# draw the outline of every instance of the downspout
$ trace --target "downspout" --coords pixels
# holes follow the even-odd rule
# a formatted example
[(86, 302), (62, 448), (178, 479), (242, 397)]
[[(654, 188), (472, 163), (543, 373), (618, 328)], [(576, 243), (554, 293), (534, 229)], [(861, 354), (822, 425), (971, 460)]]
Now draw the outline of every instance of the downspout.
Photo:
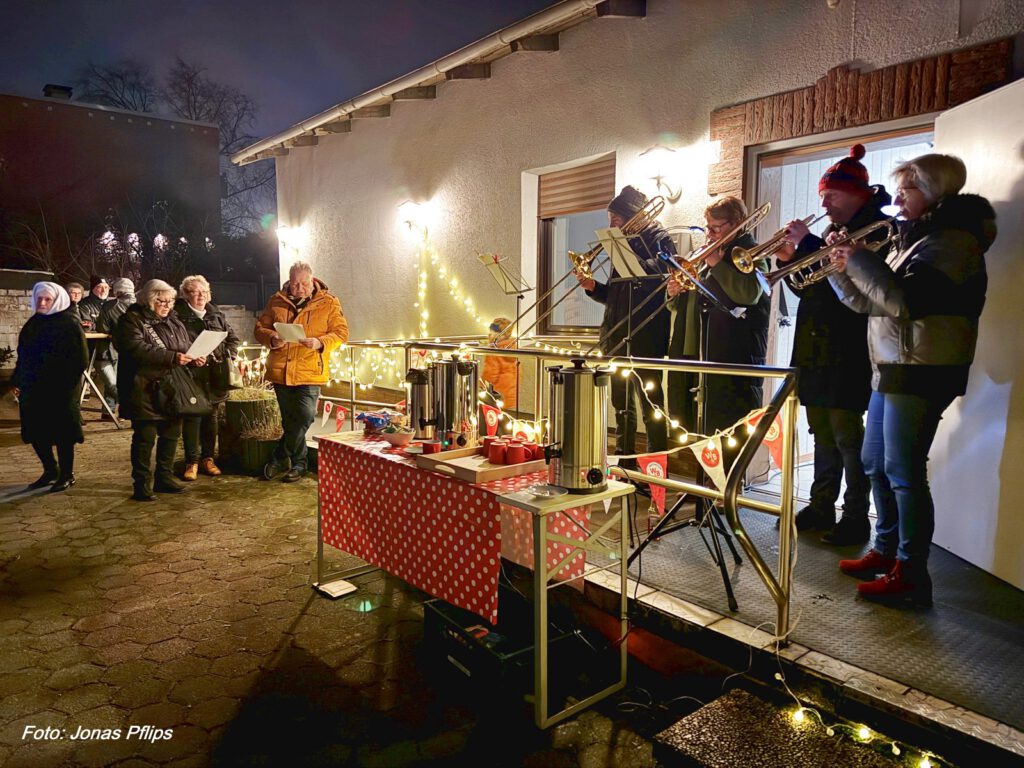
[(476, 60), (509, 45), (514, 41), (550, 25), (559, 23), (588, 10), (599, 4), (604, 0), (565, 0), (558, 4), (537, 13), (399, 78), (332, 107), (268, 138), (263, 139), (231, 156), (231, 162), (241, 164), (251, 159), (257, 154), (364, 107), (389, 97), (402, 90), (419, 85), (422, 81)]

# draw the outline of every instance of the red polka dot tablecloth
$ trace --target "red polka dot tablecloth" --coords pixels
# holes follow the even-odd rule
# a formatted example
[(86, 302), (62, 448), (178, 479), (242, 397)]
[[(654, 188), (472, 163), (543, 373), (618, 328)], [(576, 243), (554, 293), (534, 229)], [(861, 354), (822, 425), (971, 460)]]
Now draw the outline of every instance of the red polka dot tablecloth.
[[(499, 503), (497, 496), (547, 482), (545, 471), (476, 485), (417, 467), (414, 461), (381, 440), (369, 439), (321, 440), (318, 447), (318, 470), (322, 535), (324, 542), (381, 568), (432, 595), (477, 614), (494, 625), (497, 621), (500, 557), (533, 568), (532, 514)], [(547, 531), (583, 541), (589, 530), (589, 505), (547, 517)], [(555, 577), (581, 585), (586, 553), (579, 549)], [(549, 542), (547, 553), (549, 567), (553, 567), (571, 551), (569, 545)]]

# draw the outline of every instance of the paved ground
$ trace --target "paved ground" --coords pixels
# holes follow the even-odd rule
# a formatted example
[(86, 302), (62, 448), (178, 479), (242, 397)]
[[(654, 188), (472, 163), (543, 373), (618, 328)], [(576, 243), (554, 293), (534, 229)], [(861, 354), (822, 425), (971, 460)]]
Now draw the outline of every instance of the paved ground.
[[(200, 480), (186, 493), (146, 505), (129, 501), (128, 432), (91, 422), (77, 465), (78, 484), (66, 494), (24, 493), (24, 487), (40, 470), (31, 450), (17, 440), (15, 423), (0, 420), (0, 764), (10, 766), (112, 765), (393, 766), (413, 765), (652, 766), (650, 735), (668, 723), (622, 703), (647, 696), (634, 685), (625, 696), (547, 732), (537, 732), (520, 706), (502, 707), (432, 674), (420, 651), (424, 595), (378, 572), (359, 579), (358, 597), (334, 601), (316, 596), (308, 584), (315, 538), (315, 480), (288, 485), (235, 476)], [(675, 688), (689, 676), (695, 685), (717, 689), (722, 671), (697, 660), (672, 681)], [(632, 678), (653, 689), (660, 679), (645, 682), (642, 668)], [(91, 729), (92, 738), (72, 738), (79, 729)]]

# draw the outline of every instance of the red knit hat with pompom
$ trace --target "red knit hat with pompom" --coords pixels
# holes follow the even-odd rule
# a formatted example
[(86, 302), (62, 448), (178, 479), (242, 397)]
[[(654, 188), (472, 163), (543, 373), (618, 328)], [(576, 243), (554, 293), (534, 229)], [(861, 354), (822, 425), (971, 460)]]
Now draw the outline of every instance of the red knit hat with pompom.
[(850, 150), (849, 156), (840, 160), (828, 169), (821, 178), (818, 189), (820, 193), (828, 189), (837, 190), (860, 195), (866, 198), (871, 196), (872, 192), (868, 182), (868, 172), (864, 165), (859, 162), (866, 154), (865, 146), (856, 143)]

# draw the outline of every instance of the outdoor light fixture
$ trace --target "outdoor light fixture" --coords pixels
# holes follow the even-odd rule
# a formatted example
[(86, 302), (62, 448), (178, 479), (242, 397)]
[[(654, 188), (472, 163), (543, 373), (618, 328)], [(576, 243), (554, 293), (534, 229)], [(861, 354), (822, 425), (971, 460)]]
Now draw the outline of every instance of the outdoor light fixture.
[(296, 251), (300, 250), (306, 243), (307, 239), (307, 234), (305, 226), (290, 227), (285, 225), (276, 227), (276, 234), (281, 247), (290, 249)]
[(659, 143), (650, 147), (640, 154), (640, 157), (645, 158), (650, 168), (651, 180), (655, 182), (657, 190), (664, 193), (664, 196), (668, 202), (674, 204), (681, 198), (682, 189), (681, 185), (674, 192), (666, 179), (666, 173), (667, 168), (673, 161), (676, 151)]

